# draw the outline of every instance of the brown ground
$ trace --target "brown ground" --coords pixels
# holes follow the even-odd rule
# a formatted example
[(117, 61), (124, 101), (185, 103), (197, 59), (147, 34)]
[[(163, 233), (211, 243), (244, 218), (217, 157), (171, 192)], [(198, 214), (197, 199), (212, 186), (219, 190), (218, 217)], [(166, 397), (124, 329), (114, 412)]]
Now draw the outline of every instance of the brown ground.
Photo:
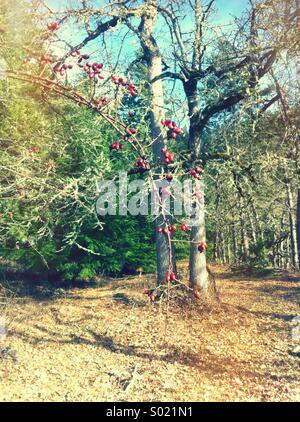
[(299, 315), (299, 277), (290, 275), (272, 278), (258, 278), (231, 275), (225, 268), (215, 267), (222, 304), (193, 310), (178, 306), (170, 308), (166, 335), (164, 309), (156, 305), (150, 305), (142, 293), (144, 288), (153, 285), (153, 277), (147, 276), (110, 281), (102, 287), (85, 289), (71, 289), (65, 298), (43, 300), (28, 296), (21, 297), (11, 303), (7, 311), (7, 318), (10, 322), (8, 338), (0, 346), (11, 347), (19, 360), (15, 363), (10, 356), (0, 359), (0, 401), (276, 401), (296, 401), (300, 400), (299, 357), (290, 353), (297, 345), (292, 339), (293, 317)]

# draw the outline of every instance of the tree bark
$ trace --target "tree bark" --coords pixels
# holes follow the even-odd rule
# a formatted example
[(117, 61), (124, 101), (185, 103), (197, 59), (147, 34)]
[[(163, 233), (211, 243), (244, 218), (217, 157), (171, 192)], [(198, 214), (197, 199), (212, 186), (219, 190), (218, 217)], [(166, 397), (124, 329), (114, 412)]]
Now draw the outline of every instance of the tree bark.
[[(203, 182), (198, 183), (202, 196), (203, 202), (200, 206), (197, 224), (192, 227), (190, 241), (191, 239), (190, 254), (190, 264), (189, 268), (190, 272), (190, 284), (193, 289), (201, 291), (205, 297), (208, 295), (209, 281), (206, 258), (206, 251), (200, 252), (198, 248), (200, 242), (206, 240), (205, 219), (204, 190), (204, 185)], [(184, 83), (184, 89), (188, 103), (189, 113), (189, 121), (190, 125), (189, 130), (189, 145), (192, 157), (192, 160), (200, 159), (201, 155), (201, 130), (199, 130), (197, 119), (198, 104), (197, 95), (197, 81), (191, 80)]]
[(294, 215), (294, 208), (293, 197), (291, 188), (289, 180), (286, 180), (286, 185), (287, 199), (289, 214), (290, 237), (291, 243), (290, 241), (291, 259), (291, 265), (292, 269), (299, 269), (298, 251), (297, 242), (297, 233), (295, 220)]
[[(162, 149), (164, 145), (164, 140), (161, 127), (161, 121), (164, 117), (164, 98), (163, 83), (161, 78), (159, 78), (162, 72), (162, 58), (155, 40), (153, 37), (153, 32), (157, 16), (157, 9), (153, 7), (152, 2), (148, 2), (149, 6), (141, 17), (141, 22), (139, 26), (137, 34), (139, 37), (147, 65), (147, 76), (150, 88), (151, 100), (150, 99), (151, 107), (150, 113), (151, 127), (151, 133), (153, 141), (152, 145), (153, 161), (158, 167), (163, 161)], [(168, 236), (158, 232), (158, 227), (164, 227), (172, 224), (172, 220), (171, 216), (165, 217), (160, 207), (159, 214), (155, 220), (156, 240), (157, 276), (157, 283), (160, 284), (165, 281), (166, 274), (172, 272), (176, 272), (176, 264), (174, 243), (170, 241)], [(154, 176), (154, 181), (160, 179), (159, 176)]]
[(297, 200), (296, 219), (296, 230), (297, 234), (296, 239), (297, 237), (298, 261), (298, 265), (300, 262), (300, 189), (298, 189), (297, 192)]

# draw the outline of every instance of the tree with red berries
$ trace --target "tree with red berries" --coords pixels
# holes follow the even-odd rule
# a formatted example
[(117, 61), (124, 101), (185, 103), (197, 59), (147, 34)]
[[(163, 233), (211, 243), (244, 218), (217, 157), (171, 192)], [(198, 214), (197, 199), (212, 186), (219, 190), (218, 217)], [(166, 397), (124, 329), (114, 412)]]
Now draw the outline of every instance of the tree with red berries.
[[(57, 96), (71, 101), (102, 119), (116, 132), (116, 138), (110, 143), (110, 152), (112, 156), (130, 151), (126, 156), (135, 159), (128, 163), (129, 174), (141, 176), (155, 189), (155, 182), (162, 179), (171, 182), (175, 177), (183, 178), (187, 176), (196, 182), (196, 187), (191, 194), (200, 211), (197, 224), (191, 225), (181, 221), (181, 233), (190, 232), (190, 287), (197, 297), (202, 292), (204, 297), (209, 294), (210, 280), (206, 262), (207, 251), (204, 196), (204, 170), (212, 160), (224, 160), (239, 166), (237, 159), (228, 151), (212, 150), (213, 143), (210, 139), (211, 128), (218, 125), (218, 119), (223, 116), (224, 120), (236, 115), (249, 118), (250, 113), (262, 114), (279, 100), (280, 96), (271, 86), (265, 87), (261, 82), (269, 74), (289, 42), (295, 29), (295, 2), (291, 1), (284, 17), (276, 17), (283, 29), (280, 34), (271, 34), (266, 27), (275, 10), (281, 5), (280, 1), (252, 4), (245, 16), (236, 21), (233, 33), (218, 34), (218, 27), (208, 23), (214, 4), (213, 0), (204, 5), (198, 0), (194, 2), (182, 5), (172, 2), (167, 5), (158, 1), (146, 1), (138, 5), (133, 2), (109, 5), (109, 9), (89, 10), (89, 16), (101, 17), (100, 22), (91, 30), (83, 18), (86, 10), (71, 10), (58, 19), (52, 11), (39, 35), (42, 44), (48, 47), (43, 54), (28, 50), (24, 55), (21, 69), (9, 64), (5, 76), (40, 87), (44, 97)], [(134, 125), (132, 111), (122, 109), (128, 100), (136, 101), (141, 95), (141, 85), (126, 75), (116, 71), (116, 67), (83, 50), (104, 34), (108, 36), (115, 27), (128, 28), (138, 38), (143, 54), (137, 60), (144, 63), (147, 71), (147, 87), (150, 97), (148, 103), (150, 119), (150, 132), (138, 124)], [(167, 187), (156, 191), (159, 204), (159, 214), (155, 220), (158, 286), (157, 292), (150, 292), (150, 299), (160, 297), (163, 292), (162, 284), (168, 287), (177, 281), (175, 254), (175, 235), (177, 228), (171, 215), (164, 213), (164, 197), (171, 197), (173, 192)], [(170, 79), (178, 83), (183, 90), (188, 111), (189, 142), (184, 152), (179, 139), (185, 134), (176, 120), (164, 111), (168, 102), (164, 81)], [(83, 21), (88, 34), (81, 42), (73, 46), (61, 55), (54, 54), (53, 45), (60, 41), (60, 30), (75, 16)], [(171, 48), (165, 53), (158, 43), (158, 21), (163, 18), (169, 29)], [(246, 203), (237, 172), (233, 168), (231, 172), (239, 197), (239, 209), (244, 212)], [(183, 30), (182, 7), (188, 7), (194, 17), (191, 33)], [(241, 231), (244, 259), (248, 259), (249, 251), (244, 225), (246, 214), (241, 216)], [(240, 166), (250, 177), (251, 169), (246, 166)], [(52, 172), (54, 164), (50, 161), (46, 166)], [(78, 82), (74, 74), (74, 69), (81, 74)], [(172, 150), (176, 144), (179, 153), (176, 157)], [(289, 23), (288, 30), (283, 23), (287, 18)], [(141, 141), (141, 134), (145, 135), (146, 142)]]
[[(249, 99), (254, 93), (253, 104), (258, 100), (254, 97), (258, 94), (260, 80), (270, 71), (278, 59), (280, 52), (284, 50), (292, 38), (292, 31), (296, 30), (295, 23), (296, 15), (294, 2), (290, 1), (290, 7), (283, 19), (279, 17), (278, 22), (282, 28), (281, 34), (274, 39), (269, 38), (268, 27), (262, 31), (263, 23), (267, 21), (275, 8), (280, 9), (281, 5), (280, 1), (252, 4), (245, 17), (236, 26), (234, 34), (215, 36), (217, 29), (209, 24), (210, 13), (214, 4), (214, 0), (204, 4), (199, 0), (195, 0), (190, 6), (189, 15), (194, 17), (193, 31), (189, 32), (183, 31), (183, 24), (180, 17), (187, 6), (173, 2), (167, 7), (159, 3), (155, 7), (164, 18), (170, 30), (173, 50), (174, 67), (180, 67), (180, 72), (167, 70), (156, 78), (171, 78), (181, 82), (184, 90), (188, 106), (189, 122), (189, 136), (190, 160), (201, 166), (207, 161), (205, 138), (210, 126), (221, 113), (233, 111), (242, 102)], [(199, 225), (192, 228), (191, 236), (190, 277), (191, 284), (197, 288), (206, 291), (209, 285), (205, 254), (199, 254), (199, 244), (205, 244), (204, 205), (199, 216)], [(262, 106), (266, 109), (279, 99), (277, 93)], [(208, 43), (215, 43), (215, 51), (208, 47)], [(264, 89), (259, 93), (262, 103), (264, 100)], [(289, 29), (284, 25), (286, 18), (290, 22)], [(199, 184), (199, 189), (204, 196), (203, 184)], [(191, 170), (192, 177), (197, 177), (196, 170)], [(209, 30), (213, 36), (215, 41), (210, 40)], [(198, 95), (200, 90), (202, 85), (202, 95)], [(266, 95), (270, 92), (265, 90)]]

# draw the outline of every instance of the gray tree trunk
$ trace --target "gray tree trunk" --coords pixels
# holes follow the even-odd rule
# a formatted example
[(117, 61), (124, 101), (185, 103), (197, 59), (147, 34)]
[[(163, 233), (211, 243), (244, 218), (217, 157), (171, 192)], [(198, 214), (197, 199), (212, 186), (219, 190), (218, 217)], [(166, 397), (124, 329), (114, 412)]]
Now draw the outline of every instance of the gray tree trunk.
[(296, 228), (297, 234), (296, 239), (297, 237), (298, 256), (298, 263), (300, 263), (300, 189), (298, 189), (297, 192), (297, 201), (296, 218)]
[[(204, 190), (204, 186), (202, 182), (198, 184), (203, 197), (203, 203), (200, 207), (200, 211), (198, 214), (198, 224), (192, 227), (190, 241), (191, 239), (190, 254), (190, 283), (193, 288), (202, 292), (204, 296), (208, 295), (209, 281), (206, 258), (206, 252), (200, 252), (198, 248), (200, 242), (206, 240), (205, 219)], [(196, 115), (198, 109), (197, 104), (198, 104), (197, 95), (197, 82), (192, 80), (185, 83), (184, 87), (188, 103), (190, 127), (189, 128), (189, 145), (193, 160), (200, 159), (201, 153), (201, 131), (198, 129)]]
[[(151, 98), (151, 108), (150, 112), (151, 126), (153, 161), (158, 166), (163, 162), (163, 155), (161, 151), (164, 145), (161, 121), (164, 117), (164, 95), (162, 79), (158, 78), (162, 72), (162, 59), (156, 42), (152, 35), (157, 17), (157, 9), (153, 6), (151, 1), (149, 1), (149, 6), (146, 12), (142, 15), (140, 24), (137, 34), (139, 38), (147, 64), (148, 79), (150, 88)], [(157, 232), (159, 227), (164, 227), (166, 222), (168, 226), (172, 224), (172, 220), (171, 216), (165, 218), (160, 208), (160, 212), (155, 222), (156, 236), (157, 277), (157, 283), (160, 284), (164, 281), (167, 273), (172, 272), (176, 272), (176, 264), (174, 243), (165, 235)], [(154, 181), (160, 178), (155, 176)]]
[(295, 220), (294, 215), (294, 208), (293, 197), (290, 182), (288, 179), (286, 182), (287, 201), (288, 205), (289, 216), (290, 236), (291, 243), (290, 241), (290, 243), (291, 257), (290, 255), (291, 265), (292, 269), (299, 269), (298, 251), (297, 242), (297, 232)]

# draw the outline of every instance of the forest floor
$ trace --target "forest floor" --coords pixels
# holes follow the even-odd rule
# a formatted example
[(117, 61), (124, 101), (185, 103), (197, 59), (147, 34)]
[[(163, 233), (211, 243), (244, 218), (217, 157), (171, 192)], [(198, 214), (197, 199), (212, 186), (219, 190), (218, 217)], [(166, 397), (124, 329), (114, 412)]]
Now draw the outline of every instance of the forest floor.
[(167, 320), (164, 306), (150, 304), (143, 294), (143, 290), (154, 285), (154, 276), (148, 275), (103, 281), (97, 288), (74, 288), (65, 292), (57, 291), (49, 297), (38, 286), (27, 289), (10, 299), (5, 311), (5, 317), (8, 324), (8, 335), (0, 344), (0, 401), (234, 401), (300, 401), (299, 345), (292, 336), (292, 329), (297, 330), (294, 318), (299, 315), (300, 283), (299, 274), (282, 274), (277, 276), (257, 278), (239, 274), (234, 274), (224, 267), (213, 266), (221, 300), (220, 304), (186, 306), (181, 302), (171, 305)]

